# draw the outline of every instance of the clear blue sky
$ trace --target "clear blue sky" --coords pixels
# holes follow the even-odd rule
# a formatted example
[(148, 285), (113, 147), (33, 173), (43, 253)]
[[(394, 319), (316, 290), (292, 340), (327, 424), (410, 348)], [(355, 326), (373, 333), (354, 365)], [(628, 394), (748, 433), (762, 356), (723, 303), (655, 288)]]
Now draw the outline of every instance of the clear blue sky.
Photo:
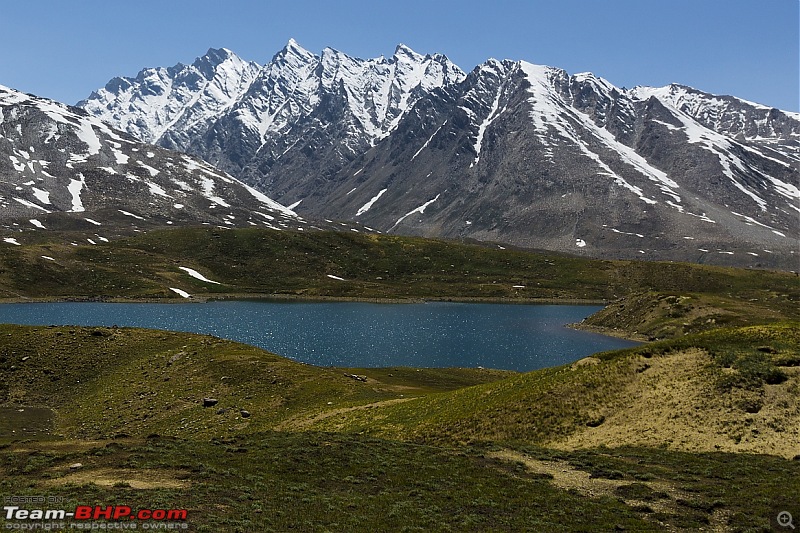
[(404, 43), (420, 53), (442, 52), (467, 72), (490, 57), (516, 59), (563, 68), (570, 73), (592, 71), (618, 86), (685, 84), (713, 93), (733, 95), (786, 110), (798, 111), (800, 2), (796, 0), (499, 0), (488, 1), (356, 0), (323, 1), (285, 0), (279, 2), (251, 0), (119, 0), (8, 0), (0, 7), (0, 84), (73, 104), (115, 76), (134, 76), (141, 68), (191, 62), (211, 47), (227, 47), (246, 59), (266, 64), (291, 36), (307, 49), (319, 53), (326, 45), (358, 57), (391, 56), (397, 43)]

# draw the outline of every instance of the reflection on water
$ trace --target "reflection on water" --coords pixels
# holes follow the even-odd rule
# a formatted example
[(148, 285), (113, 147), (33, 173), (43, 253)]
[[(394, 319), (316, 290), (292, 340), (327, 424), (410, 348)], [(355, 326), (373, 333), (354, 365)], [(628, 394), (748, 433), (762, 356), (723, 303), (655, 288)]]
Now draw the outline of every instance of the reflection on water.
[(599, 306), (436, 303), (398, 305), (345, 302), (334, 303), (228, 301), (200, 304), (82, 303), (0, 304), (0, 323), (127, 326), (205, 333), (254, 345), (293, 359), (321, 366), (370, 367), (399, 366), (426, 367), (483, 367), (525, 371), (568, 363), (596, 352), (632, 346), (633, 342), (565, 328), (565, 324), (577, 322), (598, 310)]

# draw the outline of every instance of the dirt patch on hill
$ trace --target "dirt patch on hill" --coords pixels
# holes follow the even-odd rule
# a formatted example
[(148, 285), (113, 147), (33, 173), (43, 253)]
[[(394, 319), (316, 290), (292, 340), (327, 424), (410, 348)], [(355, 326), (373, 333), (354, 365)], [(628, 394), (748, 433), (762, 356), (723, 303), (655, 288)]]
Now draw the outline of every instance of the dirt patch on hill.
[(361, 411), (378, 408), (417, 399), (415, 396), (410, 398), (400, 398), (375, 402), (368, 404), (343, 408), (336, 408), (316, 414), (312, 416), (302, 415), (291, 418), (280, 423), (275, 429), (279, 431), (300, 431), (308, 429), (321, 422), (330, 418), (356, 411)]
[[(565, 490), (575, 490), (583, 495), (591, 497), (610, 496), (615, 498), (620, 487), (630, 485), (631, 481), (597, 478), (591, 477), (590, 473), (576, 468), (564, 461), (534, 459), (524, 454), (510, 450), (504, 450), (494, 453), (489, 456), (502, 460), (522, 463), (529, 472), (547, 476), (555, 486)], [(648, 481), (642, 484), (653, 490), (668, 493), (673, 496), (679, 493), (678, 489), (672, 485), (665, 482)], [(665, 504), (657, 507), (665, 507), (656, 510), (667, 511)], [(626, 503), (634, 503), (634, 499), (628, 502), (626, 499)]]
[[(592, 477), (590, 473), (576, 468), (565, 461), (536, 459), (519, 452), (511, 450), (501, 450), (490, 455), (490, 457), (524, 465), (528, 472), (548, 477), (551, 483), (562, 490), (576, 491), (585, 496), (592, 498), (604, 496), (618, 499), (634, 509), (646, 510), (647, 514), (658, 513), (680, 513), (679, 501), (693, 497), (690, 494), (671, 483), (664, 481), (639, 481), (633, 482), (619, 479), (608, 479)], [(727, 511), (717, 508), (709, 517), (709, 531), (725, 531), (724, 523), (727, 517)]]
[(103, 487), (123, 486), (135, 489), (180, 489), (189, 488), (188, 473), (184, 471), (160, 469), (159, 470), (102, 468), (82, 468), (74, 472), (71, 472), (61, 477), (45, 481), (44, 486), (52, 487), (73, 484), (81, 485), (92, 483)]

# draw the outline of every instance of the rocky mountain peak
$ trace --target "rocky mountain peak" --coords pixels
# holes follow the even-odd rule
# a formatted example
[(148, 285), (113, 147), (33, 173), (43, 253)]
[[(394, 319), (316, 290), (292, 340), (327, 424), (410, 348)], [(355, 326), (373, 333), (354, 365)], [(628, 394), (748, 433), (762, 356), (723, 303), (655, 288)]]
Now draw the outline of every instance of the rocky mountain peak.
[(316, 55), (301, 46), (292, 38), (290, 38), (286, 45), (275, 55), (270, 63), (306, 63), (315, 59)]
[(427, 58), (424, 56), (419, 54), (404, 44), (401, 43), (396, 46), (393, 57), (397, 60), (401, 60), (404, 58), (414, 62), (420, 62), (425, 60)]
[[(228, 61), (239, 63), (244, 63), (244, 61), (231, 51), (225, 48), (216, 49), (209, 48), (206, 54), (196, 59), (192, 64), (206, 79), (210, 80), (215, 76), (218, 67)], [(178, 65), (174, 68), (178, 69)]]

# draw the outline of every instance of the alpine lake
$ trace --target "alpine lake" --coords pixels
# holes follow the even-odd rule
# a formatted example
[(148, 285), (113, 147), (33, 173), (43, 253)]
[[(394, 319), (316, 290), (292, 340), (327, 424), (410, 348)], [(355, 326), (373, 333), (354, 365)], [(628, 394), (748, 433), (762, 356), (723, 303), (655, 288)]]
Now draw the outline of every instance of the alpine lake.
[(0, 304), (0, 323), (35, 325), (115, 326), (148, 328), (207, 334), (252, 345), (298, 361), (319, 366), (360, 368), (405, 366), (412, 367), (479, 367), (521, 371), (527, 371), (566, 364), (597, 352), (634, 346), (638, 343), (569, 328), (566, 324), (577, 323), (602, 307), (586, 305), (537, 305), (439, 302), (392, 304), (349, 302), (214, 301), (205, 303), (103, 303), (73, 302)]

